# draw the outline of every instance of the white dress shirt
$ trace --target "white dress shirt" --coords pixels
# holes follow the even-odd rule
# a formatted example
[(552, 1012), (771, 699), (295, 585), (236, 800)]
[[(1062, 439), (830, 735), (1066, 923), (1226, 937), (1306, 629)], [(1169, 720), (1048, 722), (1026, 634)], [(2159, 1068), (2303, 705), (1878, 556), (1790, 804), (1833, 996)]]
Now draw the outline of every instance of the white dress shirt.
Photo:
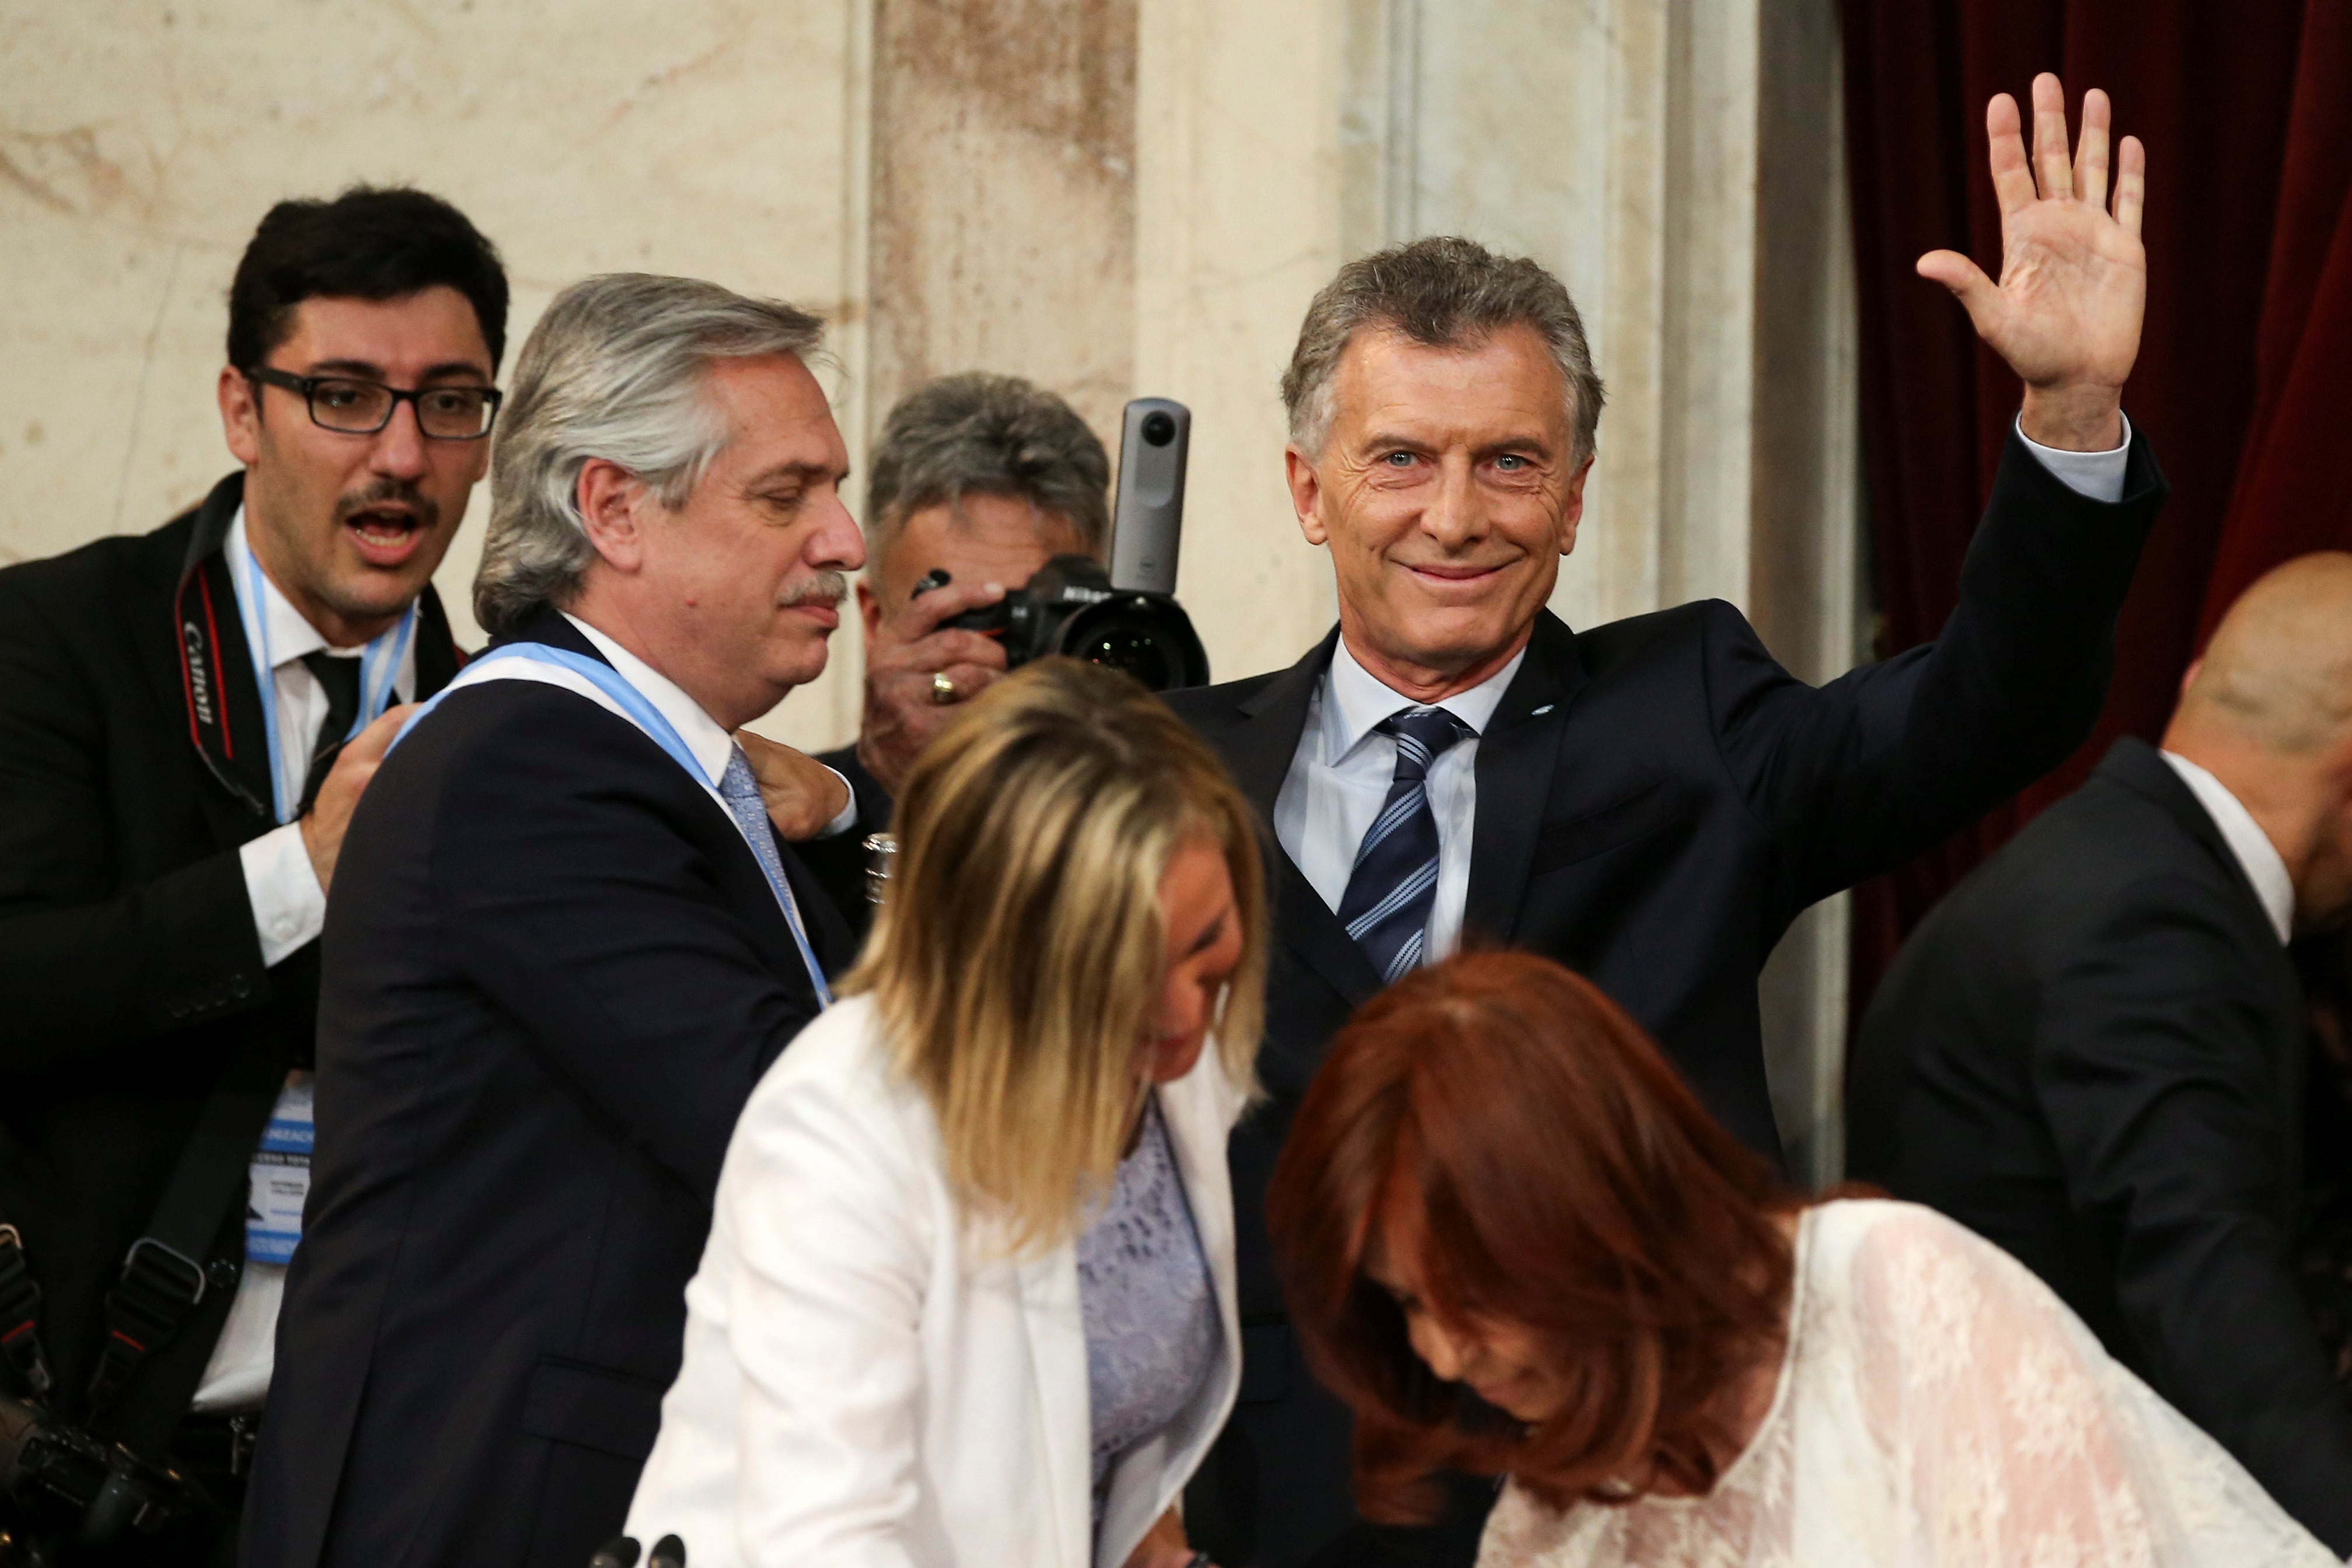
[[(1382, 719), (1420, 705), (1385, 686), (1359, 662), (1342, 636), (1310, 702), (1308, 716), (1273, 813), (1276, 838), (1311, 885), (1336, 914), (1342, 901), (1361, 839), (1380, 812), (1391, 781), (1395, 753), (1394, 740), (1372, 731)], [(1524, 658), (1524, 651), (1480, 685), (1433, 705), (1449, 710), (1475, 733), (1432, 762), (1425, 785), (1439, 839), (1439, 873), (1423, 945), (1426, 963), (1449, 956), (1460, 940), (1475, 825), (1476, 734), (1482, 734)], [(2081, 453), (2044, 447), (2023, 435), (2021, 415), (2019, 436), (2050, 472), (2080, 496), (2112, 504), (2122, 497), (2132, 435), (2126, 418), (2122, 444), (2107, 453)]]
[[(320, 650), (334, 657), (361, 658), (362, 648), (337, 649), (289, 602), (266, 572), (252, 572), (245, 512), (241, 507), (226, 536), (225, 553), (248, 649), (260, 646), (259, 627), (267, 628), (280, 746), (274, 764), (284, 800), (299, 802), (329, 705), (327, 695), (302, 659)], [(239, 852), (265, 965), (271, 967), (318, 936), (323, 925), (326, 901), (296, 822), (286, 823), (246, 843)], [(411, 638), (394, 678), (394, 695), (398, 702), (413, 701), (416, 688), (415, 638)], [(261, 604), (249, 603), (251, 584), (259, 579)]]
[[(1312, 696), (1297, 754), (1276, 800), (1274, 817), (1276, 837), (1312, 886), (1335, 913), (1340, 906), (1362, 838), (1382, 809), (1392, 780), (1397, 749), (1393, 738), (1374, 729), (1386, 717), (1419, 706), (1387, 687), (1355, 658), (1343, 637), (1335, 647), (1331, 665)], [(1432, 705), (1448, 711), (1474, 733), (1432, 760), (1424, 785), (1439, 838), (1439, 873), (1423, 950), (1431, 963), (1450, 954), (1458, 943), (1466, 897), (1475, 806), (1475, 763), (1479, 739), (1525, 658), (1525, 648), (1478, 685)]]
[[(280, 753), (272, 760), (286, 800), (299, 801), (329, 706), (328, 695), (302, 660), (316, 651), (358, 660), (361, 648), (334, 649), (264, 572), (254, 572), (244, 509), (240, 507), (226, 538), (225, 554), (248, 650), (261, 646), (260, 630), (266, 626), (274, 682), (265, 699), (276, 703)], [(286, 1266), (247, 1260), (231, 1308), (191, 1406), (199, 1412), (225, 1412), (255, 1408), (265, 1399), (272, 1374), (274, 1337), (286, 1278)], [(239, 856), (265, 967), (274, 967), (320, 934), (326, 900), (301, 836), (299, 821), (281, 825), (242, 845)], [(396, 701), (412, 701), (415, 689), (415, 646), (412, 637), (393, 681)], [(252, 603), (251, 585), (259, 580), (259, 604)]]
[(2295, 904), (2294, 888), (2284, 858), (2246, 807), (2208, 768), (2167, 749), (2159, 753), (2195, 796), (2217, 827), (2254, 892), (2282, 946), (2291, 942)]

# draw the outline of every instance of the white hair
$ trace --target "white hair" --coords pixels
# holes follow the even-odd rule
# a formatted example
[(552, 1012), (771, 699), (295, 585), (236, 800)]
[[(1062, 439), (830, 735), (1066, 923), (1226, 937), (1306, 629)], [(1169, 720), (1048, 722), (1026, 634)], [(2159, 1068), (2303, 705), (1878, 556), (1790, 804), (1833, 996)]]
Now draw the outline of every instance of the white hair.
[(576, 504), (579, 474), (592, 457), (614, 463), (642, 480), (667, 507), (681, 507), (731, 434), (707, 393), (710, 367), (715, 360), (790, 354), (808, 358), (822, 343), (822, 319), (781, 301), (745, 297), (707, 281), (640, 274), (612, 274), (589, 278), (562, 290), (541, 317), (521, 351), (493, 443), (493, 507), (473, 591), (477, 620), (494, 635), (512, 631), (543, 606), (569, 603), (594, 552)]

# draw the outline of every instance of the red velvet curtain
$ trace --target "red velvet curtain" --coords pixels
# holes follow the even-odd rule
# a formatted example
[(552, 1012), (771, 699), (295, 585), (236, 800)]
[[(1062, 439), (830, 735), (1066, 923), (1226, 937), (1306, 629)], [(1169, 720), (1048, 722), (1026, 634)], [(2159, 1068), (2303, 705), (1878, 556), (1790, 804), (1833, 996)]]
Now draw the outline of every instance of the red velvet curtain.
[(1984, 104), (1998, 90), (2026, 103), (2035, 72), (2058, 71), (2074, 117), (2084, 89), (2103, 87), (2114, 100), (2116, 129), (2147, 143), (2149, 289), (2144, 340), (2124, 407), (2158, 456), (2173, 488), (2123, 611), (2111, 697), (2093, 738), (2068, 764), (1939, 849), (1856, 892), (1852, 1001), (1857, 1019), (1903, 937), (1956, 881), (2041, 808), (2074, 789), (2118, 735), (2158, 737), (2200, 641), (2241, 589), (2279, 560), (2316, 549), (2352, 545), (2352, 0), (1843, 0), (1845, 86), (1861, 333), (1865, 480), (1881, 655), (1931, 640), (1956, 601), (1958, 569), (2021, 395), (2017, 380), (1975, 338), (1958, 303), (1912, 272), (1916, 256), (1939, 246), (1964, 249), (1998, 272), (2000, 217), (1987, 172)]

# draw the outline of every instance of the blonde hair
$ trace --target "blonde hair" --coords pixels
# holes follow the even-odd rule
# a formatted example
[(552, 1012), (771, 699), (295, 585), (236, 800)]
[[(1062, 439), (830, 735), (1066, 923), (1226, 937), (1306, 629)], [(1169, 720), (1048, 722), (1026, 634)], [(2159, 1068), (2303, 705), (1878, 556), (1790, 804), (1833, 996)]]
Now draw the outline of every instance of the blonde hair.
[(872, 993), (901, 1074), (925, 1094), (937, 1118), (948, 1177), (970, 1218), (985, 1223), (1008, 1253), (1051, 1248), (1074, 1233), (1084, 1208), (1112, 1179), (1140, 1100), (1134, 1062), (1158, 1009), (1167, 959), (1159, 886), (1178, 846), (1203, 837), (1221, 848), (1231, 877), (1244, 953), (1211, 1027), (1223, 1070), (1236, 1086), (1248, 1086), (1262, 1026), (1267, 924), (1256, 818), (1211, 748), (1129, 677), (1066, 658), (1049, 658), (1000, 679), (956, 716), (918, 758), (896, 806), (897, 860), (864, 956), (842, 990)]

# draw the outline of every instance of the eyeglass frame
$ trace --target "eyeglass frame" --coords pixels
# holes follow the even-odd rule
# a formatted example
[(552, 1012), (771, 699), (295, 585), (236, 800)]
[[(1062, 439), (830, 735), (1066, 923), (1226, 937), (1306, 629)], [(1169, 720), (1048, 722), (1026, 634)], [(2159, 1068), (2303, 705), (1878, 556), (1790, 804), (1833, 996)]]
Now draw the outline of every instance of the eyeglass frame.
[[(299, 393), (304, 398), (306, 410), (314, 425), (335, 434), (376, 435), (388, 427), (403, 401), (413, 404), (420, 436), (429, 440), (468, 442), (485, 439), (491, 434), (504, 394), (499, 388), (468, 384), (430, 386), (404, 390), (362, 377), (344, 375), (301, 376), (267, 365), (244, 368), (240, 372), (251, 382)], [(391, 400), (381, 423), (369, 430), (352, 430), (328, 424), (318, 415), (314, 401), (318, 386), (332, 382), (371, 387), (387, 393)], [(468, 435), (439, 435), (426, 430), (423, 423), (421, 398), (431, 393), (459, 389), (478, 393), (485, 399), (490, 414), (480, 432)]]

